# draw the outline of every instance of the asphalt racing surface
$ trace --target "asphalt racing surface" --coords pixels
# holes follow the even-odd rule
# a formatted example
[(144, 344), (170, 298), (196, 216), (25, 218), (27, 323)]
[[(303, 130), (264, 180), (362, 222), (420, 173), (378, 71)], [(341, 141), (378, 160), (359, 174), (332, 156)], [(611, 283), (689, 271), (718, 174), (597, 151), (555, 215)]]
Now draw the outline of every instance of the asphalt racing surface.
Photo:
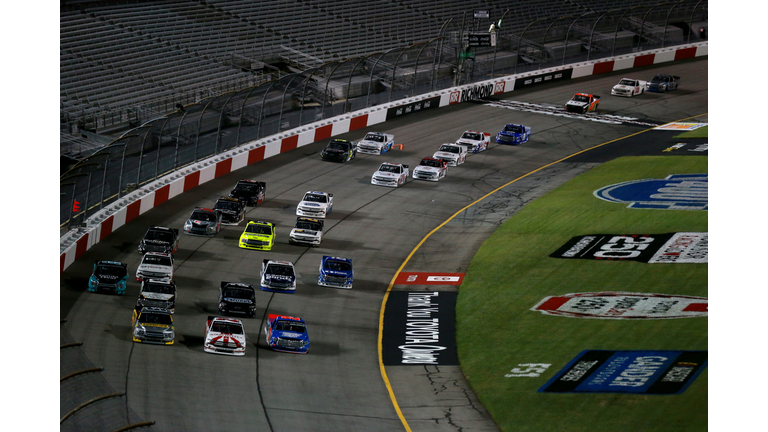
[[(158, 431), (406, 431), (405, 422), (412, 431), (482, 431), (498, 429), (455, 366), (384, 366), (389, 385), (384, 381), (378, 358), (378, 331), (382, 300), (397, 271), (465, 272), (478, 246), (502, 223), (528, 202), (599, 163), (624, 155), (650, 154), (657, 155), (704, 154), (700, 142), (670, 150), (677, 132), (649, 131), (649, 126), (690, 118), (706, 123), (708, 59), (704, 58), (568, 81), (505, 94), (500, 100), (562, 106), (576, 91), (602, 95), (599, 114), (623, 118), (617, 121), (506, 108), (483, 102), (467, 103), (411, 115), (376, 126), (372, 130), (394, 134), (397, 148), (382, 156), (360, 154), (349, 164), (322, 162), (318, 154), (328, 140), (276, 156), (204, 184), (145, 213), (89, 250), (61, 275), (61, 316), (68, 330), (115, 391), (126, 393), (128, 406)], [(278, 241), (271, 252), (238, 249), (237, 242), (245, 224), (226, 227), (213, 239), (182, 235), (176, 261), (177, 306), (175, 315), (176, 343), (167, 347), (131, 342), (131, 316), (140, 285), (130, 277), (125, 296), (87, 293), (86, 288), (94, 260), (126, 261), (132, 277), (139, 262), (138, 243), (149, 225), (180, 228), (195, 206), (212, 207), (218, 197), (225, 196), (240, 178), (267, 182), (266, 202), (248, 209), (247, 219), (276, 222)], [(292, 261), (296, 267), (299, 283), (295, 294), (257, 292), (258, 317), (244, 320), (248, 343), (244, 358), (203, 353), (205, 317), (217, 314), (218, 287), (221, 281), (242, 281), (258, 286), (260, 265), (264, 257)], [(415, 167), (423, 156), (431, 156), (443, 142), (453, 142), (467, 129), (496, 133), (509, 122), (532, 126), (532, 140), (519, 146), (490, 145), (487, 151), (469, 156), (463, 165), (449, 168), (446, 177), (437, 183), (411, 179), (399, 189), (370, 185), (370, 177), (382, 161), (399, 162)], [(333, 211), (326, 220), (323, 243), (315, 249), (287, 243), (298, 201), (309, 189), (334, 193)], [(268, 313), (300, 316), (306, 321), (311, 344), (308, 355), (277, 353), (265, 348), (263, 323)], [(610, 96), (610, 89), (623, 76), (649, 79), (658, 71), (682, 76), (679, 90), (665, 94), (649, 93), (629, 99)], [(323, 254), (353, 258), (355, 278), (352, 290), (320, 287), (316, 285), (319, 263)], [(456, 290), (456, 286), (394, 285), (393, 290)], [(465, 207), (506, 184), (507, 186), (458, 214), (415, 249), (430, 232)], [(359, 130), (339, 138), (358, 139), (368, 130)], [(561, 162), (565, 158), (600, 144), (605, 145)]]

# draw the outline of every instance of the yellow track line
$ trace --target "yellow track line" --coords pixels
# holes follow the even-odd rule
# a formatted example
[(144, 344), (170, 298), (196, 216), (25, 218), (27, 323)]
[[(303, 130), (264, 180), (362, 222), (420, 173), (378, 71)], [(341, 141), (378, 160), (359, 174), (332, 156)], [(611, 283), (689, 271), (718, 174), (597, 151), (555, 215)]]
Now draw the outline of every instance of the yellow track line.
[[(428, 233), (413, 249), (395, 273), (390, 282), (383, 298), (380, 310), (378, 334), (378, 359), (381, 374), (391, 400), (398, 416), (407, 432), (412, 432), (398, 404), (386, 372), (383, 362), (382, 344), (383, 336), (383, 324), (385, 308), (388, 298), (395, 281), (400, 273), (416, 252), (427, 239), (434, 233), (464, 211), (482, 201), (491, 195), (508, 186), (537, 172), (585, 152), (625, 139), (653, 130), (653, 128), (651, 128), (603, 143), (575, 153), (541, 167), (519, 177), (495, 189), (459, 210), (446, 220)], [(674, 121), (679, 122), (698, 117), (707, 115), (708, 113), (698, 115)]]

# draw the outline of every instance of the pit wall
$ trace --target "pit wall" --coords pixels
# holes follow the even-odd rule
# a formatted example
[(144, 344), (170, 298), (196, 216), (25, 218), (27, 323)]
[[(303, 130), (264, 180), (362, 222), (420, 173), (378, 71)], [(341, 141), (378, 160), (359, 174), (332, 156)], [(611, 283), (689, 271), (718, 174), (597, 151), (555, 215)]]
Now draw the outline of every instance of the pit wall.
[(708, 55), (708, 42), (693, 44), (636, 53), (502, 77), (490, 80), (442, 90), (368, 108), (310, 124), (244, 144), (234, 149), (180, 169), (171, 174), (154, 181), (114, 202), (89, 218), (85, 227), (71, 230), (60, 238), (60, 272), (62, 272), (94, 245), (103, 240), (113, 232), (145, 212), (180, 194), (191, 190), (199, 185), (270, 157), (293, 150), (299, 147), (346, 133), (365, 128), (415, 112), (443, 107), (467, 101), (510, 92), (514, 90), (561, 80), (578, 78)]

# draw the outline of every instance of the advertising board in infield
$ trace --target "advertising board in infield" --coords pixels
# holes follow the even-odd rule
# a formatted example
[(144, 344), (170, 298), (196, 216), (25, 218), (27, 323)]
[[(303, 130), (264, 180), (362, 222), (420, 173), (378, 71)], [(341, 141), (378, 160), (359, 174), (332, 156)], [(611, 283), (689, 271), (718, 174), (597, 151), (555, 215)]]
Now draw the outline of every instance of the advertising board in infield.
[(547, 393), (607, 393), (672, 395), (683, 393), (695, 380), (707, 365), (707, 351), (633, 350), (621, 351), (599, 350), (585, 350), (570, 362), (543, 386), (537, 391)]
[(461, 285), (464, 277), (464, 273), (451, 273), (429, 272), (400, 272), (395, 281), (395, 285)]
[(596, 234), (577, 236), (570, 239), (566, 244), (549, 256), (554, 258), (575, 259), (608, 260), (630, 260), (648, 263), (695, 263), (699, 264), (708, 262), (708, 233), (694, 232), (682, 233), (646, 234)]
[(628, 208), (645, 209), (694, 210), (708, 210), (708, 174), (685, 174), (683, 175), (671, 175), (663, 179), (646, 179), (629, 181), (604, 187), (594, 192), (594, 196), (608, 202), (628, 203)]
[(686, 296), (646, 293), (616, 292), (594, 292), (592, 293), (573, 293), (557, 296), (550, 296), (543, 299), (530, 310), (540, 312), (547, 315), (560, 316), (576, 318), (645, 320), (650, 319), (668, 319), (702, 317), (708, 317), (708, 299), (704, 297)]
[(391, 291), (387, 300), (383, 323), (382, 348), (382, 361), (384, 365), (459, 365), (455, 337), (455, 308), (458, 292), (417, 292)]

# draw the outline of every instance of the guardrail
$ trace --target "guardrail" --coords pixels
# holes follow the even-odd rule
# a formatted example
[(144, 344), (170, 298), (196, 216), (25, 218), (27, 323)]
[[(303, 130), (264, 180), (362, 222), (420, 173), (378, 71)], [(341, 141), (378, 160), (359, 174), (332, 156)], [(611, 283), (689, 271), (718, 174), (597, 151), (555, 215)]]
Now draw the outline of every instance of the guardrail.
[(571, 79), (708, 55), (708, 42), (691, 44), (647, 51), (512, 75), (423, 94), (322, 120), (250, 142), (223, 153), (215, 155), (171, 173), (152, 182), (108, 205), (87, 219), (83, 227), (71, 230), (60, 238), (60, 272), (62, 272), (85, 252), (117, 229), (149, 210), (180, 194), (188, 191), (201, 184), (267, 158), (322, 140), (384, 122), (414, 112), (443, 107), (488, 96), (511, 92), (518, 89), (566, 79)]

